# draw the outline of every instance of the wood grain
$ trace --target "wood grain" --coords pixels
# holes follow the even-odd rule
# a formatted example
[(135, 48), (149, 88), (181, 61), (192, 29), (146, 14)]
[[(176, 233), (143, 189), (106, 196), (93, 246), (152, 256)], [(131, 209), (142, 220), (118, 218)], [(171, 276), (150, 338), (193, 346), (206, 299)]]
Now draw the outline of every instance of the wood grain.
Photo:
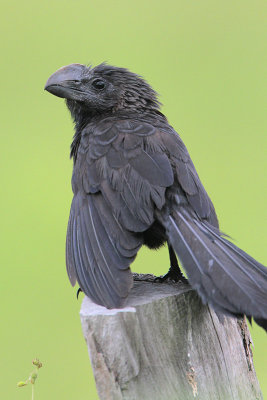
[(162, 283), (154, 282), (154, 276), (135, 274), (135, 282), (126, 306), (122, 309), (109, 310), (95, 304), (85, 296), (80, 313), (84, 336), (87, 344), (100, 400), (177, 400), (199, 399), (204, 400), (246, 400), (263, 399), (253, 365), (251, 347), (251, 338), (245, 321), (229, 317), (220, 317), (208, 306), (203, 306), (198, 296), (188, 285), (181, 283)]

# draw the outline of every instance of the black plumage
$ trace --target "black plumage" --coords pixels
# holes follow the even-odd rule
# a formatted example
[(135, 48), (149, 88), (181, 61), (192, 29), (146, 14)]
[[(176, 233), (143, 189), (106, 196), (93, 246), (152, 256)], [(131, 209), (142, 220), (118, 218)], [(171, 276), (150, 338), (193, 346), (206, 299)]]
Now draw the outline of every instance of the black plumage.
[(160, 111), (156, 93), (141, 77), (124, 69), (102, 64), (94, 68), (78, 64), (73, 64), (59, 70), (50, 77), (45, 89), (57, 96), (65, 98), (75, 123), (75, 133), (71, 149), (74, 165), (72, 181), (74, 196), (71, 208), (67, 234), (66, 257), (68, 274), (72, 285), (78, 282), (83, 292), (96, 302), (109, 308), (122, 307), (132, 286), (130, 267), (140, 247), (146, 245), (151, 248), (158, 248), (167, 241), (170, 253), (171, 267), (169, 275), (183, 279), (175, 256), (176, 252), (187, 273), (190, 284), (198, 293), (204, 303), (209, 303), (217, 310), (230, 315), (254, 317), (257, 322), (266, 329), (267, 309), (267, 269), (228, 240), (220, 231), (214, 207), (200, 180), (186, 148), (181, 139)]

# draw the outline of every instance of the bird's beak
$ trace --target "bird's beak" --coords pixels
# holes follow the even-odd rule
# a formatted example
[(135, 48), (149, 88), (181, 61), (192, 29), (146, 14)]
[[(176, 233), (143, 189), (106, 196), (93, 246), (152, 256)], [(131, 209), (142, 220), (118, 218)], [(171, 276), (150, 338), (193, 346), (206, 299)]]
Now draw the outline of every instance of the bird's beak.
[(44, 89), (53, 94), (59, 97), (69, 99), (82, 101), (84, 97), (84, 90), (82, 90), (82, 82), (81, 84), (82, 75), (86, 67), (81, 64), (71, 64), (61, 68), (51, 75), (47, 81)]

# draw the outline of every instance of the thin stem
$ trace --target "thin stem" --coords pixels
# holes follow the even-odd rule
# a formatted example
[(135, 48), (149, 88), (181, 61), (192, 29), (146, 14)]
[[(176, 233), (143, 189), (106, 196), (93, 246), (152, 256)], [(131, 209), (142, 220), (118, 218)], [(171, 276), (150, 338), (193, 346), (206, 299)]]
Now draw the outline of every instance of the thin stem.
[(34, 400), (34, 384), (30, 385), (32, 386), (32, 400)]

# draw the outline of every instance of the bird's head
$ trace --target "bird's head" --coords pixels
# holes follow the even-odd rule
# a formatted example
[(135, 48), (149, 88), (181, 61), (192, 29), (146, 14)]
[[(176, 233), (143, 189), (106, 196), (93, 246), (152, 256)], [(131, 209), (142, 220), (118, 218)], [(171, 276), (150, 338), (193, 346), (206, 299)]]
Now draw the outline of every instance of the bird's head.
[(77, 111), (84, 113), (93, 114), (106, 112), (127, 111), (142, 111), (151, 109), (158, 110), (160, 105), (157, 99), (157, 94), (144, 79), (126, 69), (110, 66), (106, 64), (101, 64), (93, 68), (79, 64), (72, 64), (61, 68), (50, 76), (45, 86), (45, 90), (59, 97), (65, 98), (68, 106), (74, 118)]

